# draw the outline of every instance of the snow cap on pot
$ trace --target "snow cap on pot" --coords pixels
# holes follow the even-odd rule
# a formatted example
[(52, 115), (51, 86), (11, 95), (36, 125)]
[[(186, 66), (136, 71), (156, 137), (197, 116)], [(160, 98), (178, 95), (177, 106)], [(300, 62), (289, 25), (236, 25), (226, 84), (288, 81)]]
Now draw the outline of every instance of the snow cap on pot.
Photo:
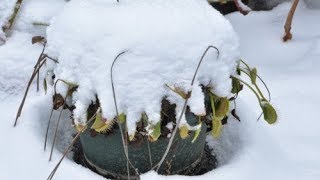
[[(239, 48), (237, 36), (230, 24), (221, 14), (214, 10), (204, 1), (193, 0), (183, 1), (178, 0), (162, 1), (151, 1), (147, 0), (133, 1), (124, 0), (117, 4), (110, 2), (75, 0), (69, 3), (66, 7), (52, 22), (47, 32), (48, 36), (48, 46), (47, 53), (60, 60), (58, 64), (53, 67), (56, 78), (77, 85), (77, 90), (72, 93), (72, 100), (75, 107), (74, 112), (75, 124), (84, 125), (87, 120), (87, 110), (90, 104), (98, 99), (101, 107), (101, 117), (107, 124), (114, 120), (116, 115), (111, 79), (111, 66), (115, 59), (121, 52), (126, 52), (119, 56), (113, 68), (114, 89), (117, 101), (118, 113), (126, 115), (126, 123), (129, 136), (136, 134), (136, 125), (141, 119), (142, 113), (147, 116), (150, 127), (156, 126), (161, 119), (161, 101), (165, 98), (172, 104), (176, 105), (175, 111), (177, 119), (183, 109), (185, 99), (180, 94), (191, 92), (187, 106), (194, 115), (205, 116), (206, 112), (202, 86), (208, 87), (212, 93), (223, 98), (231, 94), (231, 82), (230, 75), (234, 75), (239, 57)], [(208, 51), (195, 78), (193, 86), (190, 85), (196, 68), (205, 49), (211, 45), (216, 48)], [(182, 117), (180, 128), (187, 124), (185, 117)], [(152, 134), (155, 128), (150, 128), (148, 134)], [(59, 94), (60, 87), (56, 90)]]

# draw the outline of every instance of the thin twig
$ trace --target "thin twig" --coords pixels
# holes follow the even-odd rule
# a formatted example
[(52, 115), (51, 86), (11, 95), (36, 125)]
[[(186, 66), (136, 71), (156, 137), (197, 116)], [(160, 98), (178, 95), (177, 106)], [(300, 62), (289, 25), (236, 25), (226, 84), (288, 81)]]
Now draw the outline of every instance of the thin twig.
[(125, 141), (127, 138), (127, 133), (124, 134), (122, 128), (121, 123), (119, 121), (118, 116), (119, 118), (119, 113), (117, 103), (113, 78), (113, 69), (114, 65), (120, 56), (126, 53), (128, 51), (124, 51), (120, 53), (115, 57), (115, 58), (111, 66), (111, 74), (110, 72), (111, 79), (111, 83), (113, 95), (114, 103), (117, 117), (117, 121), (121, 135), (121, 137), (125, 154), (127, 161), (127, 171), (128, 179), (130, 180), (130, 172), (129, 163), (132, 166), (135, 171), (138, 176), (139, 174), (139, 172), (137, 170), (132, 164), (129, 159), (128, 147), (126, 142)]
[(53, 107), (52, 107), (48, 122), (45, 136), (44, 148), (44, 152), (46, 150), (46, 146), (48, 137), (48, 135), (50, 124), (52, 117), (54, 109)]
[[(42, 56), (44, 55), (43, 54), (46, 46), (46, 42), (45, 40), (44, 45), (42, 51), (38, 59), (36, 66), (39, 65), (39, 64), (41, 60), (41, 58), (46, 58)], [(39, 72), (41, 71), (38, 71), (37, 76), (37, 93), (39, 90), (39, 79), (40, 77)]]
[(55, 63), (59, 63), (59, 61), (51, 57), (46, 54), (43, 54), (44, 56), (45, 57), (55, 62)]
[(96, 114), (100, 111), (100, 108), (98, 108), (98, 109), (92, 117), (87, 121), (86, 125), (81, 128), (81, 129), (76, 135), (73, 139), (71, 143), (68, 147), (64, 152), (63, 155), (57, 164), (51, 172), (48, 177), (47, 180), (52, 180), (53, 177), (61, 163), (65, 157), (71, 149), (74, 144), (75, 144), (77, 140), (80, 136), (81, 133), (87, 128), (88, 124), (92, 122), (95, 118)]
[(2, 28), (5, 33), (10, 30), (13, 26), (15, 20), (17, 16), (19, 10), (21, 6), (23, 0), (17, 0), (15, 4), (14, 11), (13, 9), (13, 13), (10, 17), (8, 21), (8, 24), (3, 27)]
[(241, 14), (246, 15), (250, 12), (250, 8), (241, 2), (241, 0), (233, 0), (234, 3), (238, 10)]
[(283, 41), (285, 42), (292, 39), (292, 35), (290, 31), (291, 31), (291, 26), (294, 14), (296, 9), (299, 2), (299, 0), (294, 0), (294, 2), (293, 2), (289, 12), (284, 26), (285, 34), (283, 37)]
[(54, 147), (55, 145), (57, 134), (57, 130), (58, 132), (59, 124), (61, 119), (62, 111), (63, 113), (63, 108), (66, 102), (66, 99), (68, 95), (69, 89), (70, 91), (70, 86), (68, 86), (68, 88), (65, 98), (64, 96), (64, 101), (62, 106), (60, 112), (57, 123), (55, 130), (54, 137), (52, 145), (50, 154), (49, 159), (49, 161), (51, 161)]
[[(180, 115), (175, 127), (170, 138), (168, 145), (164, 154), (159, 162), (153, 169), (156, 167), (157, 167), (156, 172), (158, 172), (160, 168), (168, 154), (171, 147), (176, 134), (179, 127), (179, 125), (184, 113), (187, 106), (188, 100), (190, 97), (189, 95), (187, 99), (186, 97), (183, 107), (183, 108)], [(216, 50), (217, 52), (217, 60), (219, 57), (219, 53), (220, 53), (218, 49), (214, 46), (209, 45), (202, 55), (200, 59), (194, 74), (191, 82), (191, 86), (193, 86), (194, 82), (200, 66), (201, 65), (204, 58), (208, 51), (212, 48)], [(192, 90), (187, 93), (191, 95), (192, 91)]]
[(27, 85), (27, 87), (25, 91), (24, 96), (18, 110), (14, 124), (14, 128), (16, 125), (19, 117), (20, 117), (25, 101), (30, 87), (32, 82), (34, 81), (32, 80), (36, 77), (35, 76), (37, 73), (41, 68), (45, 62), (46, 60), (42, 58), (41, 58), (42, 60), (40, 61), (42, 61), (40, 65), (34, 70)]

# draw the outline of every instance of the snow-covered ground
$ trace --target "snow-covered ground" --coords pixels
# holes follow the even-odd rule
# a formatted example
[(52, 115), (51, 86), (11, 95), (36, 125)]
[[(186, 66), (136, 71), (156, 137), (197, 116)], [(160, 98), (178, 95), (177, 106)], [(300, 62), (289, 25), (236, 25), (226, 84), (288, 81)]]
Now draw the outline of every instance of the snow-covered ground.
[[(318, 103), (320, 97), (318, 93), (320, 72), (317, 68), (320, 68), (320, 24), (317, 23), (320, 16), (320, 10), (308, 9), (304, 3), (299, 4), (292, 27), (293, 40), (286, 43), (282, 43), (283, 25), (291, 3), (285, 3), (269, 12), (252, 12), (246, 17), (237, 12), (227, 16), (239, 35), (241, 54), (244, 59), (250, 64), (257, 67), (272, 92), (272, 103), (277, 107), (280, 119), (277, 124), (270, 126), (263, 121), (256, 122), (260, 109), (253, 94), (248, 90), (242, 91), (238, 104), (238, 112), (243, 122), (230, 121), (219, 140), (208, 137), (209, 144), (214, 145), (222, 165), (215, 170), (198, 177), (192, 177), (172, 176), (168, 177), (160, 176), (152, 172), (142, 175), (142, 179), (209, 179), (224, 180), (229, 179), (258, 180), (298, 179), (315, 180), (320, 179), (320, 157), (318, 153), (320, 149), (320, 132), (317, 128), (320, 124), (317, 117)], [(44, 92), (36, 93), (34, 84), (17, 127), (13, 128), (14, 119), (28, 79), (32, 72), (34, 63), (41, 51), (40, 45), (31, 45), (31, 37), (45, 31), (32, 26), (23, 25), (23, 23), (38, 21), (46, 21), (55, 15), (54, 11), (63, 7), (64, 1), (45, 0), (53, 5), (50, 6), (39, 0), (25, 0), (23, 4), (29, 4), (28, 9), (35, 9), (34, 14), (28, 14), (27, 5), (21, 12), (29, 15), (25, 20), (21, 14), (18, 20), (16, 29), (5, 45), (0, 46), (0, 105), (1, 113), (0, 140), (2, 144), (0, 150), (0, 179), (16, 180), (20, 179), (41, 180), (46, 178), (60, 157), (61, 151), (70, 140), (59, 139), (59, 145), (54, 154), (52, 162), (48, 162), (49, 151), (43, 152), (44, 131), (50, 108), (50, 98), (43, 96)], [(67, 158), (60, 167), (54, 179), (104, 179), (91, 171), (76, 164)], [(65, 123), (64, 129), (69, 130), (68, 125), (69, 121)], [(40, 19), (35, 11), (44, 14)], [(49, 11), (43, 11), (46, 7)]]

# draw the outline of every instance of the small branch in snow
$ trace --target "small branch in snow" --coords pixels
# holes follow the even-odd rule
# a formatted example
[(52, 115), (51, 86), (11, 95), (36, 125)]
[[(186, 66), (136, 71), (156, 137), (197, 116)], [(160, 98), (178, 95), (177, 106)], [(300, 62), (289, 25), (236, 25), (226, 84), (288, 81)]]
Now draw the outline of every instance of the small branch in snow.
[[(21, 6), (23, 0), (17, 0), (15, 4), (15, 9), (14, 7), (13, 13), (10, 17), (7, 23), (6, 23), (2, 26), (2, 30), (4, 33), (5, 34), (7, 34), (9, 30), (11, 30), (13, 26), (15, 20), (17, 16), (19, 10)], [(6, 37), (4, 34), (4, 37), (1, 37), (0, 35), (0, 41), (1, 43), (5, 43), (6, 39)]]
[(70, 85), (69, 84), (68, 89), (64, 98), (63, 104), (60, 111), (57, 123), (55, 130), (54, 137), (52, 145), (50, 154), (49, 159), (50, 162), (52, 158), (53, 151), (55, 144), (58, 130), (60, 121), (61, 120), (61, 116), (63, 111), (63, 108), (66, 102), (66, 99), (68, 95), (69, 90), (71, 89)]
[(14, 128), (17, 124), (18, 118), (20, 117), (25, 101), (30, 87), (32, 82), (36, 75), (40, 70), (42, 66), (43, 66), (46, 61), (45, 57), (42, 56), (42, 53), (39, 57), (39, 59), (36, 65), (36, 67), (33, 72), (28, 83), (27, 87), (25, 91), (24, 96), (18, 110), (14, 124)]
[(100, 108), (98, 108), (94, 115), (90, 118), (87, 122), (76, 135), (73, 139), (71, 143), (68, 147), (64, 152), (63, 155), (57, 164), (51, 172), (48, 177), (47, 180), (52, 180), (53, 177), (61, 163), (65, 157), (71, 149), (74, 144), (75, 144), (77, 140), (80, 136), (81, 133), (87, 128), (88, 124), (92, 122), (95, 118), (97, 114), (100, 110)]
[[(176, 134), (178, 129), (179, 129), (179, 125), (183, 116), (184, 112), (185, 114), (185, 109), (186, 109), (189, 98), (191, 96), (192, 90), (191, 90), (187, 93), (191, 95), (186, 98), (184, 104), (184, 105), (178, 120), (177, 119), (176, 125), (173, 131), (169, 141), (168, 145), (164, 154), (158, 164), (151, 169), (153, 169), (157, 167), (156, 172), (158, 172), (160, 168), (168, 154), (171, 147)], [(212, 48), (216, 50), (217, 52), (217, 60), (219, 57), (219, 53), (220, 55), (219, 49), (214, 46), (209, 45), (202, 55), (200, 59), (192, 79), (191, 86), (193, 86), (194, 82), (200, 66), (201, 65), (204, 58), (208, 51)]]
[(33, 81), (35, 77), (39, 72), (41, 68), (45, 63), (47, 60), (48, 58), (56, 63), (58, 63), (58, 61), (50, 57), (43, 53), (45, 49), (46, 43), (44, 43), (44, 46), (42, 51), (39, 57), (35, 66), (34, 65), (34, 70), (31, 76), (27, 85), (27, 87), (24, 94), (22, 101), (17, 112), (16, 117), (14, 124), (14, 128), (17, 124), (18, 119), (20, 116), (26, 99), (26, 97), (30, 88), (31, 84)]
[(292, 35), (290, 31), (291, 30), (291, 26), (294, 14), (296, 9), (299, 2), (299, 0), (294, 0), (294, 1), (288, 14), (284, 27), (285, 31), (285, 35), (283, 37), (283, 41), (285, 42), (292, 39)]
[(246, 15), (251, 11), (251, 8), (246, 5), (240, 0), (233, 0), (234, 2), (234, 3), (241, 14)]

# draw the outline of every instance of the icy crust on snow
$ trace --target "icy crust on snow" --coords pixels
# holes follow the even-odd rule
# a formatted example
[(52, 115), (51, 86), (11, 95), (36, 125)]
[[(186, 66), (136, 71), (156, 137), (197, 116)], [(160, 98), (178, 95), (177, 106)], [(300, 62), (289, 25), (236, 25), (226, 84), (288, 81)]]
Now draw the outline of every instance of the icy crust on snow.
[[(155, 124), (160, 120), (161, 100), (165, 97), (172, 103), (176, 104), (176, 113), (178, 117), (183, 109), (184, 99), (167, 87), (179, 87), (185, 91), (192, 90), (192, 94), (188, 104), (192, 112), (198, 115), (205, 115), (204, 98), (200, 85), (212, 87), (212, 91), (220, 96), (228, 96), (231, 88), (230, 74), (234, 73), (237, 62), (239, 58), (238, 39), (231, 25), (220, 13), (215, 10), (204, 0), (139, 0), (135, 1), (123, 0), (118, 3), (114, 1), (90, 0), (73, 0), (67, 4), (60, 14), (54, 18), (47, 30), (48, 47), (46, 52), (51, 56), (59, 59), (59, 64), (53, 67), (57, 79), (62, 79), (80, 85), (73, 97), (76, 108), (74, 114), (77, 123), (85, 123), (87, 106), (98, 96), (100, 101), (103, 116), (110, 121), (116, 114), (113, 98), (110, 75), (112, 62), (119, 53), (126, 51), (115, 63), (113, 73), (116, 96), (119, 110), (127, 115), (127, 124), (130, 135), (135, 132), (136, 122), (140, 120), (142, 111), (146, 113), (151, 124)], [(201, 65), (193, 87), (190, 85), (199, 60), (205, 50), (211, 44), (219, 49), (220, 54), (214, 49), (209, 50)], [(184, 116), (182, 124), (186, 122)]]

